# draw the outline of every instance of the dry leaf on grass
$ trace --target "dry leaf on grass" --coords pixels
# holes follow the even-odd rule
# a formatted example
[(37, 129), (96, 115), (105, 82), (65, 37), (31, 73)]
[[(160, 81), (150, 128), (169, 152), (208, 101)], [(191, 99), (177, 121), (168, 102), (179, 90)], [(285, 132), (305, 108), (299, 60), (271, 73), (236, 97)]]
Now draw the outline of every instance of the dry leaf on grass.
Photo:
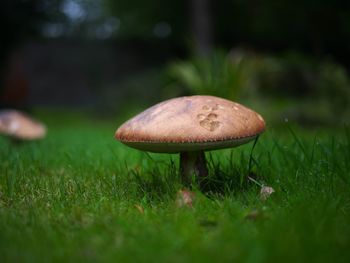
[(176, 202), (176, 206), (179, 207), (187, 207), (191, 208), (193, 207), (193, 203), (195, 198), (195, 193), (188, 190), (184, 189), (185, 190), (179, 190), (177, 193)]
[(262, 186), (260, 193), (260, 198), (262, 201), (266, 201), (272, 193), (276, 192), (275, 191), (272, 187), (266, 186)]
[(137, 204), (134, 205), (134, 206), (138, 211), (140, 214), (144, 214), (144, 208), (141, 206)]

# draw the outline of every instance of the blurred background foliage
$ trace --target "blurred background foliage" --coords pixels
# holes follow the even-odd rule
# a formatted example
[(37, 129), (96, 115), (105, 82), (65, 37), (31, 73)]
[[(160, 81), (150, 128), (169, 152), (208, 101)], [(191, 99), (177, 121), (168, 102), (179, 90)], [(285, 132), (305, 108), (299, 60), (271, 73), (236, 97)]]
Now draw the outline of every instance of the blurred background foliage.
[(246, 54), (238, 50), (233, 54), (227, 55), (223, 52), (214, 52), (208, 57), (196, 57), (191, 60), (180, 62), (175, 62), (169, 66), (169, 77), (174, 80), (170, 87), (177, 96), (182, 95), (175, 93), (181, 91), (186, 94), (206, 94), (223, 97), (233, 100), (239, 99), (243, 92), (249, 92), (253, 87), (257, 69), (256, 60), (252, 59)]
[(239, 49), (233, 49), (230, 53), (214, 52), (210, 57), (202, 58), (196, 58), (186, 61), (172, 63), (169, 67), (168, 73), (169, 77), (169, 84), (165, 90), (168, 97), (193, 94), (208, 94), (249, 103), (258, 107), (260, 111), (270, 116), (272, 120), (279, 121), (283, 119), (295, 120), (304, 125), (338, 124), (339, 121), (344, 122), (350, 118), (350, 81), (345, 68), (331, 60), (318, 60), (293, 52), (286, 53), (280, 56), (262, 55)]
[(348, 71), (350, 66), (350, 1), (312, 0), (259, 1), (255, 0), (189, 0), (168, 1), (152, 0), (146, 1), (104, 0), (5, 0), (0, 2), (0, 23), (2, 38), (0, 45), (0, 106), (20, 108), (53, 107), (67, 107), (91, 110), (105, 114), (112, 114), (141, 109), (159, 101), (176, 96), (196, 94), (209, 94), (243, 102), (265, 114), (268, 120), (277, 124), (287, 119), (305, 125), (327, 125), (342, 124), (350, 119), (350, 92)]

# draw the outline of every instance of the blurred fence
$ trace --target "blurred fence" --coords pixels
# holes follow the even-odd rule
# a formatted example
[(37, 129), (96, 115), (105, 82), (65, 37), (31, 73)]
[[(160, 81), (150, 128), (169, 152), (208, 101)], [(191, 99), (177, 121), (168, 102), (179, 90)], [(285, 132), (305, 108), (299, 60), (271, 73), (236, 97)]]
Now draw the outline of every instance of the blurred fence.
[[(24, 79), (27, 84), (26, 98), (21, 98), (30, 105), (41, 106), (93, 106), (97, 104), (103, 104), (103, 99), (107, 97), (110, 91), (117, 100), (127, 87), (121, 83), (131, 75), (143, 70), (158, 66), (165, 59), (157, 51), (147, 47), (138, 48), (137, 43), (133, 45), (121, 44), (116, 44), (112, 42), (93, 41), (81, 42), (58, 40), (54, 41), (36, 42), (28, 43), (15, 53), (10, 61), (15, 60), (21, 65), (22, 70), (18, 73), (17, 66), (12, 67), (10, 62), (8, 69), (5, 75), (5, 79)], [(10, 80), (5, 85), (5, 97), (7, 97), (7, 105), (15, 105), (18, 103), (11, 94), (20, 89), (25, 89), (24, 87), (18, 88), (18, 81)]]

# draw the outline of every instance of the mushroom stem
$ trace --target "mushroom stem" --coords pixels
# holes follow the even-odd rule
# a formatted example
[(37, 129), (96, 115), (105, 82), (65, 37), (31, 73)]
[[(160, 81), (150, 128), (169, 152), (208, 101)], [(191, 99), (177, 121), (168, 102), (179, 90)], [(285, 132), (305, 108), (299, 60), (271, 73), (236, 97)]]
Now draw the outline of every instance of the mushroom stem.
[(199, 178), (199, 183), (204, 178), (208, 176), (208, 170), (206, 164), (205, 154), (204, 151), (193, 151), (189, 152), (181, 152), (180, 155), (180, 172), (183, 183), (190, 186), (193, 181), (197, 181)]

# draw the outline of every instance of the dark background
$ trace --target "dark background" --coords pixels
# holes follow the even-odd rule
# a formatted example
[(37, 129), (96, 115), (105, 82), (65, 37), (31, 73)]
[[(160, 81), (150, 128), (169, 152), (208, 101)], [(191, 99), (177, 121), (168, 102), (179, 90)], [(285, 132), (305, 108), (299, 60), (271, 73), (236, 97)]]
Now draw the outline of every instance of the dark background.
[(277, 120), (287, 116), (305, 124), (329, 124), (346, 121), (349, 116), (349, 86), (348, 72), (350, 65), (350, 1), (310, 0), (261, 1), (257, 0), (176, 0), (171, 1), (153, 0), (144, 1), (110, 0), (2, 0), (0, 4), (0, 107), (5, 108), (16, 108), (28, 110), (35, 108), (61, 108), (90, 109), (108, 114), (122, 111), (135, 105), (142, 107), (173, 96), (208, 93), (247, 102), (261, 108), (270, 107), (265, 112)]

